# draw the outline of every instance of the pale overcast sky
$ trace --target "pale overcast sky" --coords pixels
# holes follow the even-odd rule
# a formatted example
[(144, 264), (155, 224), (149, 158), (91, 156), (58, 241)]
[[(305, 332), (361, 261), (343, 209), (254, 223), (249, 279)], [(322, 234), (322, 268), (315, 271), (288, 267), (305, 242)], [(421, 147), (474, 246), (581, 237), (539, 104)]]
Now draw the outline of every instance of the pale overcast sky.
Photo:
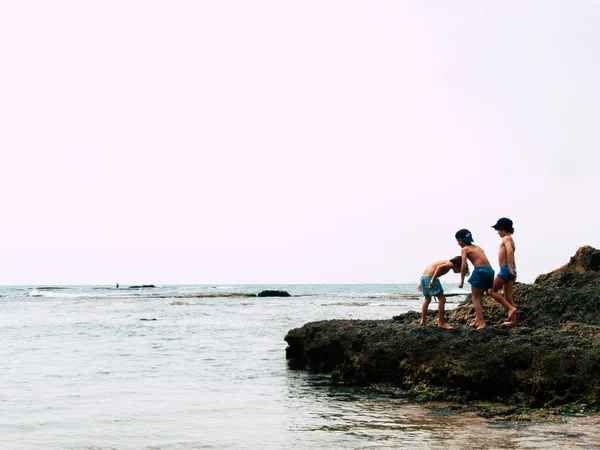
[(490, 227), (502, 215), (514, 219), (520, 281), (528, 281), (563, 264), (584, 244), (600, 247), (599, 193), (600, 49), (600, 1), (573, 0), (506, 1), (290, 0), (52, 1), (0, 0), (0, 138), (2, 177), (0, 284), (52, 284), (385, 283), (416, 282), (428, 262), (460, 254), (453, 234), (460, 228), (469, 228), (496, 268), (499, 237)]

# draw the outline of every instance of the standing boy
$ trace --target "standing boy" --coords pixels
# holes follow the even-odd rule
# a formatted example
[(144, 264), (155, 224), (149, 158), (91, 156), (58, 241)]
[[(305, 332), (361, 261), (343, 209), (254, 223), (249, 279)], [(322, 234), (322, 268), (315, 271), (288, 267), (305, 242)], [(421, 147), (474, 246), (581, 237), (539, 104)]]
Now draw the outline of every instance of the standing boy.
[[(510, 305), (509, 313), (507, 321), (503, 323), (503, 326), (515, 326), (517, 311), (513, 298), (513, 289), (517, 274), (515, 259), (514, 254), (515, 250), (515, 246), (512, 234), (514, 233), (513, 222), (508, 218), (499, 218), (496, 224), (492, 226), (497, 232), (502, 239), (499, 250), (499, 259), (500, 271), (494, 281), (492, 288), (488, 290), (488, 294), (504, 306), (506, 303)], [(504, 295), (498, 293), (503, 287)]]
[(462, 262), (461, 267), (461, 280), (458, 286), (462, 288), (464, 284), (464, 279), (468, 270), (468, 264), (467, 260), (473, 264), (474, 269), (472, 274), (468, 281), (471, 285), (472, 300), (475, 310), (476, 317), (474, 325), (478, 331), (487, 327), (483, 318), (482, 301), (483, 293), (493, 286), (494, 272), (483, 250), (478, 246), (473, 244), (474, 240), (470, 231), (466, 229), (460, 229), (455, 235), (458, 245), (462, 248), (461, 255)]
[(449, 260), (443, 260), (435, 261), (426, 268), (420, 280), (419, 291), (422, 291), (425, 297), (422, 307), (422, 313), (420, 326), (426, 325), (426, 316), (427, 310), (433, 296), (437, 297), (439, 301), (438, 312), (438, 327), (448, 329), (453, 328), (445, 322), (445, 305), (446, 299), (439, 278), (447, 273), (452, 269), (455, 273), (459, 273), (461, 269), (462, 259), (459, 255)]

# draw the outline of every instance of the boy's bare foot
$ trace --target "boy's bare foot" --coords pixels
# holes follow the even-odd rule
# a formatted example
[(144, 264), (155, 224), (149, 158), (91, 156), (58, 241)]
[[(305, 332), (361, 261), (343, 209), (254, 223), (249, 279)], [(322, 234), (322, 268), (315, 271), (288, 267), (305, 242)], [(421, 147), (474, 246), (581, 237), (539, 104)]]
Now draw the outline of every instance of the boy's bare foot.
[(480, 325), (475, 329), (478, 331), (486, 328), (486, 324), (484, 323)]
[(475, 320), (469, 324), (471, 325), (469, 326), (474, 327), (478, 327), (479, 325), (478, 321), (476, 320)]
[(438, 322), (438, 327), (440, 328), (449, 329), (453, 329), (453, 327), (446, 323), (439, 324)]
[(421, 321), (420, 324), (420, 326), (424, 326), (427, 324), (425, 322)]
[(508, 320), (501, 325), (503, 327), (509, 327), (516, 326), (516, 324), (517, 308), (513, 307), (513, 308), (509, 310)]

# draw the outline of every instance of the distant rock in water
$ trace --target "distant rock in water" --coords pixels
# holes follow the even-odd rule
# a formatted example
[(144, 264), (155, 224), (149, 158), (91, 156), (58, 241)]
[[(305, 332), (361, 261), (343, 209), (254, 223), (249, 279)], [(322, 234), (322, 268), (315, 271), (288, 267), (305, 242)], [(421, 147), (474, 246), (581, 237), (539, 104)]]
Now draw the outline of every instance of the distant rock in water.
[(150, 288), (156, 288), (156, 286), (154, 285), (136, 285), (132, 286), (129, 286), (129, 289), (133, 289)]
[(260, 292), (257, 296), (260, 297), (291, 297), (291, 296), (287, 291), (277, 290), (265, 290)]
[(303, 368), (331, 375), (331, 382), (366, 385), (422, 399), (456, 401), (487, 400), (525, 408), (551, 407), (568, 404), (576, 404), (600, 407), (600, 266), (600, 250), (587, 246), (579, 249), (568, 264), (548, 274), (540, 275), (532, 285), (516, 283), (514, 293), (515, 304), (519, 309), (516, 328), (500, 328), (507, 316), (505, 310), (491, 298), (484, 296), (484, 315), (488, 328), (477, 332), (470, 325), (475, 316), (470, 296), (455, 309), (446, 312), (447, 322), (455, 328), (447, 330), (435, 327), (437, 311), (428, 312), (428, 327), (419, 327), (420, 312), (411, 311), (388, 320), (331, 320), (309, 323), (288, 332), (286, 355), (292, 368)]

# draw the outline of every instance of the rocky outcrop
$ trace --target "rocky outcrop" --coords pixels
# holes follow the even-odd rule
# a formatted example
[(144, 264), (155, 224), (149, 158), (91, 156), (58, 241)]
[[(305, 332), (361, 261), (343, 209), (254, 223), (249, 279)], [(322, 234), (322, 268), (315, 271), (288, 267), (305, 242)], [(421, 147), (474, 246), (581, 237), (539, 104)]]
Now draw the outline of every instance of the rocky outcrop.
[(598, 282), (598, 277), (600, 274), (600, 250), (594, 248), (589, 246), (585, 246), (580, 248), (567, 264), (549, 273), (538, 276), (535, 281), (535, 285), (556, 286), (578, 286), (582, 287), (589, 284), (593, 284)]
[[(447, 321), (456, 328), (450, 331), (433, 326), (419, 327), (420, 313), (411, 312), (386, 320), (333, 320), (310, 323), (288, 332), (286, 354), (291, 367), (331, 374), (331, 382), (382, 387), (404, 395), (413, 395), (428, 399), (463, 401), (481, 399), (528, 407), (546, 407), (571, 403), (600, 406), (600, 251), (591, 247), (581, 247), (568, 264), (548, 274), (540, 275), (533, 285), (518, 283), (515, 287), (515, 301), (519, 309), (517, 328), (504, 328), (500, 326), (506, 319), (506, 311), (489, 297), (484, 298), (484, 314), (488, 328), (477, 332), (468, 325), (474, 319), (474, 310), (469, 297), (454, 310), (447, 312)], [(434, 324), (437, 311), (430, 311), (430, 322)]]

